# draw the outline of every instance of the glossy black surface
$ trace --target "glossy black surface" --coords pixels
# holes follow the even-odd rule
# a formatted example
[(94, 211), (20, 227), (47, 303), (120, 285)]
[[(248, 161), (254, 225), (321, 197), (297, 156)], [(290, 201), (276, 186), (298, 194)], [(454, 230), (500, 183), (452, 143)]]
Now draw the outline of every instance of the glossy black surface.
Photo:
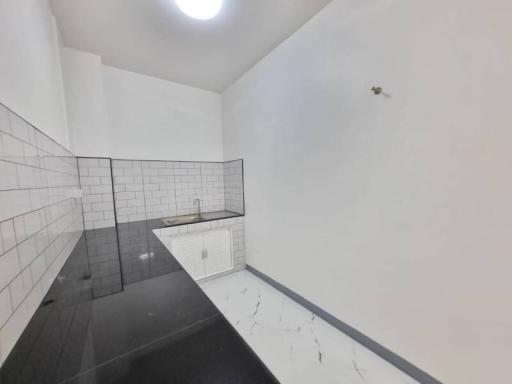
[(198, 219), (188, 222), (184, 223), (168, 224), (164, 224), (163, 227), (171, 227), (187, 225), (204, 222), (207, 222), (222, 219), (241, 217), (245, 215), (229, 211), (216, 211), (214, 212), (201, 213)]
[(0, 370), (0, 383), (39, 384), (70, 383), (74, 384), (147, 383), (276, 383), (262, 364), (170, 253), (151, 231), (164, 225), (159, 220), (119, 225), (115, 228), (86, 231), (75, 248), (63, 269), (11, 354)]

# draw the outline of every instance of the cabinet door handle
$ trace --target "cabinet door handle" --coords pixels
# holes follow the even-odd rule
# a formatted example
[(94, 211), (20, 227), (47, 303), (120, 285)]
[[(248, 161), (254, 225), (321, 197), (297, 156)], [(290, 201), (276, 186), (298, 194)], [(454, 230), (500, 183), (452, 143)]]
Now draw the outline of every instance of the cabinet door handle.
[(204, 250), (205, 254), (205, 258), (207, 259), (208, 257), (208, 253), (206, 249)]

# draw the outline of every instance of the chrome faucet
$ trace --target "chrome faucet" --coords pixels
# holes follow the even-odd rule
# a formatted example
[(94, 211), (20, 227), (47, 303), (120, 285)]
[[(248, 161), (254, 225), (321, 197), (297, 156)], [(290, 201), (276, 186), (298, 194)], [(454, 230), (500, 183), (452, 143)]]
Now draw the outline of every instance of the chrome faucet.
[(195, 199), (194, 204), (195, 206), (197, 203), (198, 209), (198, 217), (201, 218), (201, 203), (200, 199)]

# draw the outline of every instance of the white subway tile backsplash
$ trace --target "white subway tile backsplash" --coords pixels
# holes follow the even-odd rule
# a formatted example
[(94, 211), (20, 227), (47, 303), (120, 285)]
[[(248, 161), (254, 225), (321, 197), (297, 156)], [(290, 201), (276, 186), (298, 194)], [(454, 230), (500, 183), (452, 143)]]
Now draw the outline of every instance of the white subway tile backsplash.
[(175, 169), (173, 168), (175, 167), (170, 167), (168, 168), (161, 168), (157, 169), (157, 174), (161, 176), (174, 176)]
[[(198, 207), (194, 204), (195, 199), (200, 199), (203, 212), (216, 211), (227, 209), (229, 199), (229, 206), (236, 212), (243, 213), (243, 190), (241, 162), (218, 163), (158, 161), (147, 161), (113, 160), (112, 164), (114, 179), (114, 188), (118, 223), (142, 219), (149, 219), (188, 214), (196, 212)], [(230, 190), (226, 190), (226, 177), (228, 179)], [(134, 209), (127, 209), (136, 207), (136, 214)]]
[(18, 138), (23, 141), (32, 145), (36, 145), (35, 131), (28, 123), (18, 116), (14, 114), (10, 114), (10, 121), (11, 131), (12, 135)]
[(112, 184), (112, 178), (109, 176), (102, 176), (101, 179), (101, 184), (104, 185), (109, 185), (111, 188)]
[(39, 167), (40, 166), (39, 155), (37, 148), (29, 144), (25, 143), (23, 143), (23, 153), (24, 151), (25, 164), (28, 165), (35, 167)]
[(32, 237), (19, 244), (18, 247), (20, 267), (23, 269), (30, 265), (37, 256), (38, 252), (36, 241), (36, 237)]
[(98, 211), (105, 212), (113, 212), (114, 209), (113, 202), (104, 202), (100, 203), (96, 203), (92, 204), (92, 210), (98, 212)]
[(18, 180), (18, 174), (16, 169), (17, 165), (16, 164), (0, 160), (0, 175), (2, 176), (0, 179), (0, 190), (16, 189), (19, 187)]
[(99, 160), (99, 167), (104, 168), (110, 168), (111, 162), (110, 164), (110, 159), (102, 158), (100, 159)]
[(146, 214), (144, 202), (143, 177), (142, 161), (114, 160), (112, 162), (114, 177), (115, 194), (114, 195), (116, 207), (117, 221), (121, 223), (142, 220), (146, 219)]
[(130, 192), (120, 192), (116, 194), (116, 200), (132, 200), (136, 198), (136, 193), (132, 191)]
[(10, 116), (9, 118), (10, 112), (4, 106), (0, 104), (0, 131), (1, 131), (9, 133), (10, 131)]
[(17, 275), (20, 271), (20, 267), (19, 262), (17, 249), (15, 248), (9, 251), (0, 257), (0, 290), (4, 289)]
[[(25, 236), (29, 237), (33, 235), (42, 229), (47, 226), (48, 222), (46, 222), (44, 211), (44, 208), (43, 210), (31, 212), (23, 216), (24, 220), (24, 224)], [(17, 229), (16, 234), (18, 235)]]
[(82, 197), (82, 201), (84, 205), (85, 204), (103, 202), (103, 196), (105, 196), (105, 194), (97, 194), (93, 195), (85, 195)]
[(144, 203), (144, 199), (140, 198), (135, 198), (131, 199), (128, 199), (124, 201), (119, 201), (121, 207), (121, 203), (124, 203), (124, 206), (127, 207), (136, 207), (134, 208), (144, 207), (145, 201)]
[(46, 262), (44, 250), (34, 261), (31, 265), (30, 268), (31, 275), (33, 283), (39, 281), (42, 276), (46, 270)]
[(115, 226), (114, 207), (111, 167), (110, 159), (96, 158), (78, 158), (80, 177), (80, 181), (83, 193), (83, 198), (84, 224), (86, 229), (94, 229)]
[(13, 310), (10, 295), (9, 288), (7, 287), (0, 291), (0, 308), (2, 309), (0, 312), (0, 328), (4, 325), (11, 315)]
[(109, 185), (95, 185), (93, 186), (89, 186), (89, 190), (91, 194), (103, 194), (108, 193), (112, 191), (112, 187)]
[(132, 176), (118, 176), (114, 177), (114, 183), (117, 184), (133, 184), (134, 182), (134, 177)]
[(131, 207), (129, 207), (121, 208), (117, 209), (117, 213), (118, 217), (128, 216), (137, 214), (137, 207), (135, 206)]
[(19, 216), (14, 218), (14, 228), (16, 236), (16, 241), (17, 243), (21, 243), (27, 236), (25, 230), (25, 217), (23, 216)]
[(224, 191), (225, 209), (232, 212), (243, 214), (245, 213), (244, 199), (243, 172), (243, 160), (235, 160), (224, 164)]
[(142, 163), (142, 175), (146, 177), (147, 176), (157, 176), (158, 174), (158, 170), (157, 168), (153, 168), (147, 163), (151, 163), (149, 162), (145, 161), (143, 162)]
[(16, 245), (16, 238), (14, 228), (13, 220), (7, 220), (7, 221), (0, 223), (0, 233), (1, 233), (4, 250), (5, 251), (6, 251), (12, 248)]
[(102, 220), (104, 219), (103, 212), (84, 212), (84, 220), (85, 222), (89, 222), (98, 220)]
[(92, 186), (101, 185), (101, 181), (100, 177), (82, 176), (81, 174), (80, 181), (81, 185), (84, 186)]
[[(73, 196), (78, 188), (78, 169), (75, 157), (21, 118), (0, 105), (0, 288), (0, 348), (2, 356), (5, 359), (31, 317), (53, 280), (49, 281), (44, 286), (37, 281), (52, 269), (58, 270), (49, 254), (51, 249), (62, 254), (61, 259), (65, 261), (83, 229), (80, 200)], [(62, 248), (69, 243), (65, 251)]]
[(0, 153), (0, 159), (13, 162), (22, 164), (25, 162), (24, 155), (23, 146), (23, 142), (16, 138), (8, 134), (0, 133), (1, 142)]
[(125, 191), (130, 192), (142, 192), (144, 191), (144, 187), (143, 184), (126, 184), (125, 187)]
[(117, 168), (123, 168), (136, 169), (140, 169), (140, 163), (139, 161), (129, 160), (113, 160), (113, 166)]
[(103, 168), (97, 167), (92, 167), (88, 168), (88, 176), (108, 176), (109, 180), (111, 176), (110, 167), (110, 166), (106, 167), (101, 167)]
[(84, 168), (98, 168), (100, 163), (98, 158), (80, 158), (78, 159), (79, 165), (79, 167)]
[(30, 268), (26, 268), (11, 282), (9, 286), (12, 302), (13, 308), (17, 308), (32, 289), (33, 285)]

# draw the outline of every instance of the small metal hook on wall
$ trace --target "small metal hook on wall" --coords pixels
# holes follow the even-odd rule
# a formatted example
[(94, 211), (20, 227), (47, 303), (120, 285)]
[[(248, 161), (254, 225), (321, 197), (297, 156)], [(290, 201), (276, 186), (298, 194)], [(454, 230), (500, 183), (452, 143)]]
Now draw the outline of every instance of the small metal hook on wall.
[(381, 94), (383, 90), (382, 87), (378, 87), (374, 86), (371, 89), (371, 90), (375, 95), (379, 95)]

